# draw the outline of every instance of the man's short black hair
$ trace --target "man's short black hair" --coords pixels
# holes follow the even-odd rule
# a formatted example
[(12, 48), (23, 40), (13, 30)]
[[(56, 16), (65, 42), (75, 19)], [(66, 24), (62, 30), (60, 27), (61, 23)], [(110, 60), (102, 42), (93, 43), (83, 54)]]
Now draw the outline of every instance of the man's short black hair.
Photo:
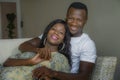
[(87, 17), (88, 15), (88, 10), (86, 5), (80, 2), (72, 2), (74, 3), (70, 3), (72, 4), (68, 7), (67, 14), (68, 12), (71, 7), (77, 9), (84, 9), (86, 12)]

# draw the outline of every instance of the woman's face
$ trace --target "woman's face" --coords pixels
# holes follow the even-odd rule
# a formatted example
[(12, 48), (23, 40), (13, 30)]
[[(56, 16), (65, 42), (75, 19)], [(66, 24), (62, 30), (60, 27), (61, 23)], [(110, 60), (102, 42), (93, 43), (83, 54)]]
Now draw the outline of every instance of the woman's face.
[(56, 24), (52, 27), (51, 28), (48, 33), (47, 38), (47, 42), (50, 44), (54, 45), (58, 45), (63, 42), (63, 41), (65, 34), (65, 28), (63, 24), (59, 23)]

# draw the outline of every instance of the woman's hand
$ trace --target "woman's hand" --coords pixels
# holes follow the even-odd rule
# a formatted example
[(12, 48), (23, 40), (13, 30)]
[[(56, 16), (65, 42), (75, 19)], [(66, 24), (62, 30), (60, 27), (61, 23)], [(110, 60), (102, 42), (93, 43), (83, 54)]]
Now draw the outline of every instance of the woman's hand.
[(30, 59), (31, 64), (33, 64), (34, 65), (39, 63), (43, 61), (44, 60), (40, 58), (40, 54), (37, 53), (34, 57)]

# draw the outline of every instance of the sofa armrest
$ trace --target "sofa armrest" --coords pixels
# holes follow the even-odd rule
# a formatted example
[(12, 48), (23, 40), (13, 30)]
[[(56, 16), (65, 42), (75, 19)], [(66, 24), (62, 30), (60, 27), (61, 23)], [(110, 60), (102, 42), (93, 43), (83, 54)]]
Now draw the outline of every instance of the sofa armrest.
[(109, 57), (103, 56), (105, 57), (98, 57), (96, 62), (94, 71), (92, 76), (92, 80), (114, 80), (113, 77), (114, 79), (114, 74), (117, 62), (117, 58), (115, 57)]
[(12, 55), (19, 53), (21, 52), (18, 50), (18, 46), (23, 42), (30, 39), (31, 38), (23, 38), (21, 39), (1, 39), (0, 42), (0, 64), (2, 64), (6, 59)]

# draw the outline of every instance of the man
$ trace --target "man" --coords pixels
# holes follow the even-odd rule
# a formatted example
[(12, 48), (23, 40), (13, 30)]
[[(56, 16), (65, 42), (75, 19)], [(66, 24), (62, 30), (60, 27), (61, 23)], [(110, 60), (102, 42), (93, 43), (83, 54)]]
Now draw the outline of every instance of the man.
[[(45, 67), (41, 67), (34, 70), (33, 73), (33, 77), (41, 78), (39, 77), (43, 76), (54, 77), (59, 79), (62, 80), (88, 80), (91, 76), (93, 69), (96, 57), (96, 50), (94, 42), (93, 42), (87, 34), (83, 33), (83, 29), (85, 24), (87, 21), (88, 15), (88, 11), (86, 5), (82, 3), (78, 2), (73, 2), (69, 7), (67, 11), (66, 20), (68, 24), (70, 32), (71, 32), (71, 58), (72, 62), (70, 63), (72, 64), (71, 69), (71, 73), (65, 73), (51, 70)], [(41, 48), (43, 49), (37, 48), (39, 47), (40, 39), (41, 38), (37, 37), (24, 43), (20, 45), (20, 50), (23, 51), (31, 51), (36, 52), (41, 54), (40, 58), (49, 59), (50, 57), (50, 50), (45, 49)]]

